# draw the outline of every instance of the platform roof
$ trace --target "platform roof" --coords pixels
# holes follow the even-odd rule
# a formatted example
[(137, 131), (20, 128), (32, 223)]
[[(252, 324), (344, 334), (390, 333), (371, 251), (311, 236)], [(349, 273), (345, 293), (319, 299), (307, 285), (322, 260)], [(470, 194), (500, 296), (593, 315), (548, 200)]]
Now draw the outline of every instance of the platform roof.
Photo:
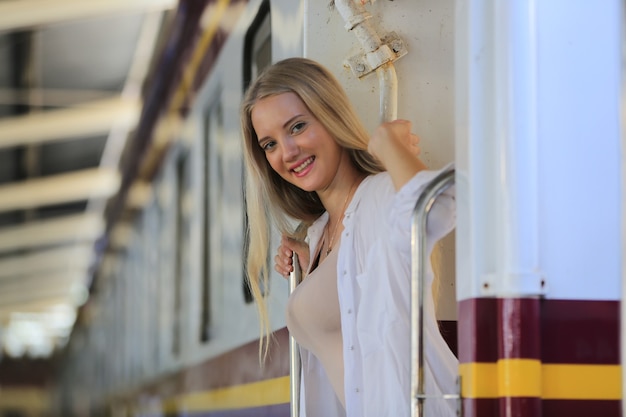
[(118, 192), (120, 185), (120, 158), (142, 112), (141, 91), (156, 51), (168, 12), (176, 6), (176, 0), (0, 0), (0, 335), (1, 355), (18, 356), (47, 356), (55, 347), (64, 343), (74, 323), (77, 309), (87, 298), (101, 239), (105, 229), (105, 209), (108, 200)]

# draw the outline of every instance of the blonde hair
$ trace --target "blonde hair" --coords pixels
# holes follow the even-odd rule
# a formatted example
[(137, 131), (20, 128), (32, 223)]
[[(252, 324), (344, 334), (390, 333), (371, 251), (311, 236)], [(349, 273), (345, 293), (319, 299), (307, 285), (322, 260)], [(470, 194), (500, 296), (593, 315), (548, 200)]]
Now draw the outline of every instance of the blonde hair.
[(246, 275), (259, 312), (261, 339), (259, 352), (262, 362), (268, 353), (270, 327), (267, 310), (262, 288), (268, 288), (269, 272), (267, 262), (270, 240), (270, 229), (273, 224), (277, 226), (280, 232), (298, 239), (303, 239), (307, 227), (300, 227), (297, 233), (292, 227), (293, 219), (308, 226), (326, 210), (315, 192), (307, 192), (286, 181), (271, 168), (261, 147), (251, 119), (251, 114), (256, 103), (265, 98), (285, 93), (295, 93), (302, 101), (310, 112), (348, 153), (351, 161), (358, 171), (367, 175), (383, 171), (382, 165), (367, 151), (369, 136), (338, 80), (329, 71), (319, 64), (306, 58), (291, 58), (276, 63), (266, 69), (248, 89), (244, 98), (240, 112), (242, 133), (244, 144), (244, 160), (246, 168), (246, 202), (249, 228), (247, 237), (249, 243), (246, 264)]

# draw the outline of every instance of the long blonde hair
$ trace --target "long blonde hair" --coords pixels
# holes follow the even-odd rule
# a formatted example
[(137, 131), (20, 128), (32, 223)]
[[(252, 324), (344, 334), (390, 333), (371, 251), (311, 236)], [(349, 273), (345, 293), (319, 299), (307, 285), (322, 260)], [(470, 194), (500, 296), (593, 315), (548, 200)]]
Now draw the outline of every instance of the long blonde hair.
[(274, 64), (266, 69), (248, 89), (244, 98), (240, 113), (246, 171), (246, 206), (248, 217), (248, 251), (246, 263), (246, 275), (258, 308), (261, 334), (260, 357), (264, 361), (268, 351), (270, 328), (267, 310), (262, 288), (268, 288), (269, 271), (267, 263), (270, 240), (270, 229), (273, 223), (280, 232), (301, 240), (306, 227), (300, 228), (301, 232), (296, 233), (292, 226), (295, 221), (309, 225), (326, 210), (316, 193), (305, 191), (284, 180), (270, 166), (260, 145), (250, 116), (258, 100), (285, 93), (295, 93), (302, 101), (310, 112), (348, 153), (351, 161), (358, 171), (367, 175), (380, 172), (384, 169), (375, 158), (367, 152), (369, 136), (338, 80), (329, 71), (319, 64), (306, 58), (290, 58)]

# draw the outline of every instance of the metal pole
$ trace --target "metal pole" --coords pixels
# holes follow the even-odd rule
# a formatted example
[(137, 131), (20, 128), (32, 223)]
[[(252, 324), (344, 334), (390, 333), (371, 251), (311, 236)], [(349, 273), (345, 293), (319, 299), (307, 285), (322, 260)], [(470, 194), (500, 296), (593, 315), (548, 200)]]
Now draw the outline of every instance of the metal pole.
[[(298, 345), (294, 338), (290, 335), (289, 340), (290, 362), (290, 401), (291, 417), (299, 417), (300, 395), (301, 364)], [(290, 294), (296, 289), (297, 285), (301, 282), (302, 274), (297, 255), (294, 251), (293, 258), (293, 270), (290, 275), (289, 280), (289, 290)]]
[[(426, 266), (428, 262), (426, 227), (429, 212), (432, 208), (437, 197), (450, 186), (454, 184), (454, 170), (451, 169), (440, 174), (428, 184), (418, 199), (413, 214), (411, 234), (412, 261), (411, 270), (411, 417), (424, 417), (424, 402), (426, 398), (424, 374), (424, 340), (423, 340), (425, 287), (424, 282), (426, 274)], [(441, 399), (450, 399), (456, 397), (453, 395), (446, 395)]]

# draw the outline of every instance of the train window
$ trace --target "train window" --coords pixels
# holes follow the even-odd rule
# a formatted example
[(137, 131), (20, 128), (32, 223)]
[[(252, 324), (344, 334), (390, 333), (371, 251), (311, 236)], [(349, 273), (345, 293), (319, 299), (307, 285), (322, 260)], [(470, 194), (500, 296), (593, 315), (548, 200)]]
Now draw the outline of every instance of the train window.
[(272, 42), (271, 33), (271, 17), (269, 1), (265, 0), (259, 8), (257, 15), (250, 26), (245, 36), (244, 44), (243, 69), (243, 85), (245, 90), (251, 81), (255, 78), (271, 63), (272, 57), (272, 51), (271, 46)]
[(172, 350), (177, 357), (181, 352), (181, 344), (184, 334), (182, 328), (184, 320), (183, 313), (183, 307), (185, 304), (183, 297), (183, 292), (184, 278), (187, 274), (186, 250), (189, 233), (189, 222), (188, 220), (186, 198), (188, 189), (188, 166), (190, 159), (187, 152), (181, 151), (176, 160), (175, 184), (176, 224), (175, 240), (176, 244), (175, 273), (174, 304), (174, 334)]
[(159, 327), (158, 360), (160, 368), (163, 369), (169, 366), (173, 332), (169, 330), (173, 324), (173, 287), (172, 276), (175, 273), (172, 266), (173, 262), (174, 241), (175, 237), (173, 227), (171, 202), (167, 178), (167, 166), (154, 183), (155, 195), (160, 226), (158, 242), (158, 261), (159, 305), (160, 307), (158, 317)]
[(158, 246), (154, 242), (158, 242), (160, 230), (160, 211), (155, 199), (152, 199), (144, 211), (143, 216), (144, 225), (143, 238), (144, 257), (142, 293), (148, 297), (144, 298), (150, 302), (142, 301), (142, 308), (143, 320), (142, 327), (144, 334), (143, 338), (148, 342), (144, 345), (145, 353), (143, 354), (144, 366), (147, 372), (151, 372), (158, 367), (158, 347), (159, 343), (158, 336), (158, 315), (160, 302), (159, 298), (157, 280), (153, 277), (158, 277), (159, 267), (159, 259)]
[[(203, 209), (205, 222), (203, 237), (203, 254), (201, 300), (201, 314), (199, 334), (201, 342), (207, 342), (211, 337), (212, 318), (211, 303), (211, 269), (219, 266), (221, 245), (220, 224), (212, 223), (211, 219), (223, 219), (222, 212), (223, 192), (222, 187), (224, 186), (222, 145), (223, 135), (223, 111), (221, 101), (221, 92), (215, 94), (216, 99), (209, 107), (205, 118), (204, 167), (204, 190)], [(219, 272), (216, 276), (222, 276)]]
[[(244, 90), (248, 88), (249, 83), (261, 73), (271, 62), (272, 58), (271, 17), (269, 1), (263, 1), (255, 18), (247, 31), (244, 42), (243, 79)], [(249, 224), (246, 211), (244, 209), (244, 241), (243, 245), (244, 263), (247, 258), (249, 242), (248, 241), (248, 230)], [(244, 271), (243, 278), (243, 296), (246, 303), (253, 303), (253, 298), (249, 283)], [(242, 183), (243, 197), (244, 204), (246, 200), (245, 192), (245, 183)], [(269, 292), (269, 288), (261, 289), (266, 296)], [(268, 265), (272, 259), (268, 257)], [(242, 179), (245, 179), (245, 175), (242, 175)]]

